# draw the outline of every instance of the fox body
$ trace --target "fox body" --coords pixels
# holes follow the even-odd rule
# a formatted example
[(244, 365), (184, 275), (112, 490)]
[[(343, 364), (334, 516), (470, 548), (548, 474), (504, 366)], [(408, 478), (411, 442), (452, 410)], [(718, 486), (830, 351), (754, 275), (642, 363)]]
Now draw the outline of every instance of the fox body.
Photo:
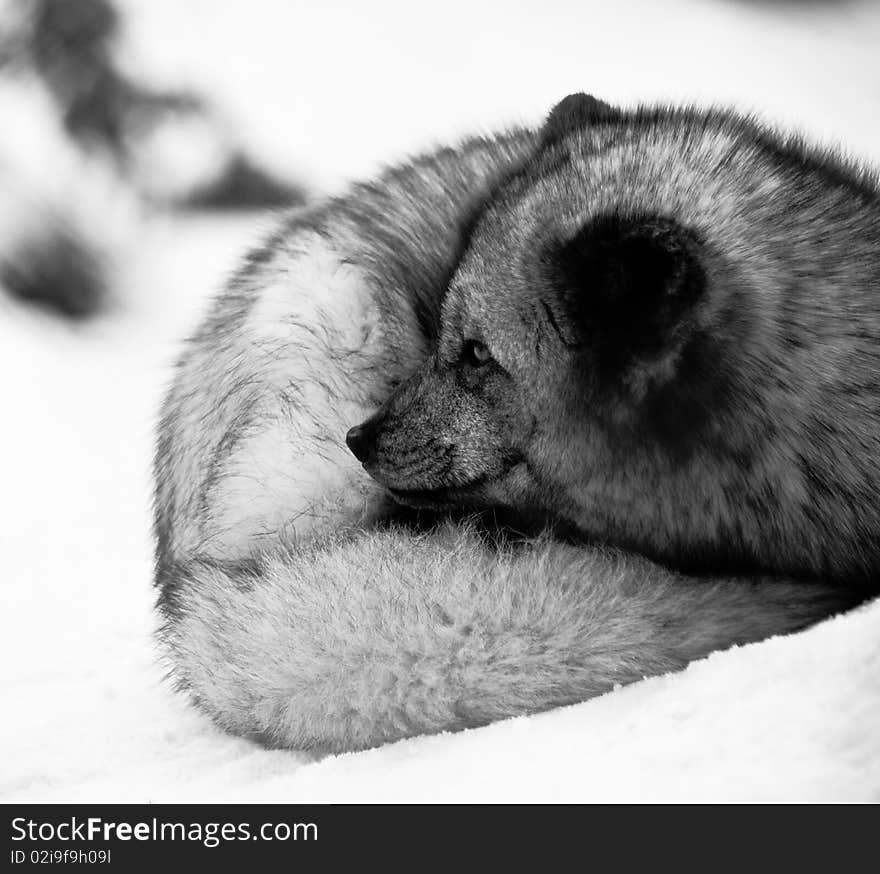
[[(557, 106), (543, 129), (474, 140), (400, 166), (338, 198), (292, 215), (229, 283), (184, 351), (164, 407), (156, 459), (157, 578), (163, 639), (176, 681), (221, 727), (274, 745), (323, 751), (356, 749), (419, 733), (455, 729), (577, 701), (646, 675), (672, 670), (716, 649), (800, 628), (856, 603), (877, 586), (878, 324), (878, 195), (869, 177), (728, 115), (679, 111), (622, 113), (578, 95)], [(444, 513), (503, 508), (511, 518), (564, 525), (573, 537), (489, 538), (460, 515), (421, 529), (396, 521), (395, 503)], [(705, 573), (759, 568), (764, 575), (706, 577)]]

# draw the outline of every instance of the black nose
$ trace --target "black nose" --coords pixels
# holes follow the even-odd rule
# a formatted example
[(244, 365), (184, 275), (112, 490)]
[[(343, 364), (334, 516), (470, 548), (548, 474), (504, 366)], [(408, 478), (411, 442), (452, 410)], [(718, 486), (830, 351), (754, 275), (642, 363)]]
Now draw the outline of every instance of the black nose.
[(358, 460), (363, 463), (367, 461), (373, 449), (373, 435), (372, 430), (369, 426), (369, 421), (357, 426), (351, 428), (346, 435), (346, 442), (348, 447)]

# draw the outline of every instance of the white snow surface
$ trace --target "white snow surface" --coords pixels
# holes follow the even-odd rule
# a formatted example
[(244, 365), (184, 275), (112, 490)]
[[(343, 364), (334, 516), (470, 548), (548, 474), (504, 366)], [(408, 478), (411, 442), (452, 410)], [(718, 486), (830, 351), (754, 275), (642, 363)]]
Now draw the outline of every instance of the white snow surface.
[[(270, 224), (266, 216), (153, 220), (132, 239), (118, 277), (120, 305), (96, 325), (73, 327), (0, 298), (0, 463), (3, 469), (0, 504), (2, 690), (0, 801), (383, 801), (880, 801), (880, 601), (802, 633), (712, 655), (679, 674), (650, 679), (573, 707), (454, 735), (414, 739), (380, 749), (318, 761), (223, 735), (164, 683), (153, 638), (149, 474), (156, 410), (178, 340), (243, 251)], [(431, 6), (398, 2), (290, 4), (287, 0), (131, 0), (126, 62), (160, 82), (198, 84), (222, 100), (229, 117), (265, 163), (291, 171), (319, 190), (331, 190), (415, 149), (501, 124), (536, 121), (563, 94), (582, 89), (622, 104), (659, 100), (736, 104), (880, 164), (880, 4), (655, 0), (496, 2), (448, 0)]]

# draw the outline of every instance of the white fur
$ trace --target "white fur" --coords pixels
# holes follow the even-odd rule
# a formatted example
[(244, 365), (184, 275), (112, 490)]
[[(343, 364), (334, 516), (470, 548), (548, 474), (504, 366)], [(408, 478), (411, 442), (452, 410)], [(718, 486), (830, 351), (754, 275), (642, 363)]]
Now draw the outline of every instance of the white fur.
[(352, 374), (362, 356), (369, 355), (381, 341), (376, 308), (363, 275), (340, 261), (339, 255), (318, 235), (310, 235), (288, 265), (284, 278), (266, 287), (243, 328), (250, 341), (256, 348), (269, 341), (277, 353), (262, 375), (283, 398), (261, 425), (261, 429), (230, 458), (212, 499), (222, 511), (213, 517), (220, 536), (212, 541), (212, 549), (246, 539), (309, 534), (322, 520), (344, 518), (363, 519), (368, 496), (376, 491), (338, 437), (369, 415), (370, 409)]
[(187, 607), (167, 631), (176, 671), (198, 703), (225, 729), (274, 745), (327, 752), (360, 749), (418, 734), (458, 729), (582, 700), (646, 676), (676, 669), (716, 649), (799, 627), (829, 610), (825, 588), (769, 582), (755, 588), (736, 581), (687, 581), (635, 557), (539, 541), (496, 553), (466, 529), (451, 526), (427, 536), (405, 532), (352, 532), (266, 556), (257, 576), (238, 575), (219, 563), (199, 562), (186, 567)]
[(243, 385), (253, 405), (239, 422), (236, 391), (217, 387), (228, 399), (214, 408), (189, 407), (187, 398), (182, 399), (180, 428), (191, 435), (184, 440), (188, 450), (175, 459), (175, 478), (184, 494), (207, 475), (204, 466), (211, 452), (193, 432), (206, 432), (216, 444), (223, 434), (239, 431), (234, 448), (222, 460), (203, 499), (208, 512), (202, 518), (189, 517), (181, 547), (190, 548), (197, 543), (204, 554), (217, 557), (249, 554), (282, 535), (287, 538), (304, 537), (325, 524), (347, 519), (351, 524), (368, 518), (367, 501), (378, 492), (340, 439), (348, 429), (368, 416), (373, 402), (355, 376), (378, 353), (382, 336), (372, 295), (363, 274), (344, 263), (331, 244), (316, 234), (306, 233), (290, 251), (278, 256), (266, 272), (270, 279), (248, 314), (238, 334), (210, 353), (216, 358), (209, 366), (220, 373), (205, 373), (201, 358), (193, 365), (191, 377), (207, 384), (214, 378)]

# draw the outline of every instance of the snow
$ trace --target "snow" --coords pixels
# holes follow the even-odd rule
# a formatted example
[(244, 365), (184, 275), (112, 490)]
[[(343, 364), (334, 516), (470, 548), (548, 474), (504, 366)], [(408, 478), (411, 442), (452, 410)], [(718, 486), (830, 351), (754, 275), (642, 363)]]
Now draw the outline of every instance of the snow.
[[(0, 734), (0, 801), (14, 801), (880, 801), (880, 601), (803, 633), (714, 655), (679, 674), (651, 679), (574, 707), (455, 735), (416, 739), (369, 752), (315, 761), (304, 755), (267, 750), (219, 732), (164, 683), (153, 639), (148, 473), (155, 412), (179, 336), (194, 322), (202, 302), (269, 222), (267, 216), (154, 220), (138, 230), (119, 269), (120, 304), (107, 318), (89, 326), (72, 326), (0, 299), (2, 501), (0, 507), (2, 686), (6, 703)], [(329, 190), (411, 151), (474, 129), (537, 119), (563, 94), (583, 88), (620, 103), (657, 100), (734, 103), (880, 162), (880, 7), (865, 3), (655, 2), (447, 2), (428, 9), (398, 2), (310, 4), (306, 14), (282, 0), (126, 0), (131, 16), (126, 62), (158, 81), (193, 83), (215, 95), (252, 150), (271, 165), (293, 172), (317, 190)]]

